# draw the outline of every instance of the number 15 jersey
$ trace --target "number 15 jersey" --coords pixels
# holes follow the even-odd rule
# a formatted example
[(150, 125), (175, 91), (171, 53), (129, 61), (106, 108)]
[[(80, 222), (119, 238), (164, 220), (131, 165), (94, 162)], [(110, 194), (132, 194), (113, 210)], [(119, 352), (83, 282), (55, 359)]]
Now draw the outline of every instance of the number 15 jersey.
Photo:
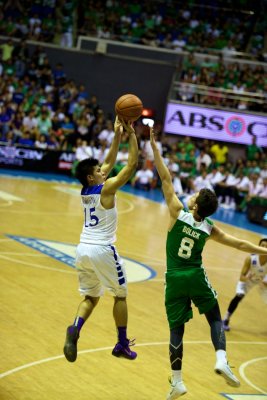
[(100, 200), (103, 184), (100, 185), (83, 187), (81, 193), (81, 197), (82, 205), (84, 209), (84, 223), (82, 232), (80, 238), (81, 243), (105, 245), (110, 245), (116, 241), (117, 219), (117, 211), (116, 207), (109, 209), (105, 209), (101, 204)]
[(202, 252), (207, 239), (210, 235), (213, 227), (213, 222), (206, 218), (200, 222), (196, 221), (191, 213), (185, 210), (181, 210), (177, 219), (172, 229), (168, 232), (166, 245), (167, 265), (167, 271), (176, 270), (182, 268), (194, 268), (202, 266)]

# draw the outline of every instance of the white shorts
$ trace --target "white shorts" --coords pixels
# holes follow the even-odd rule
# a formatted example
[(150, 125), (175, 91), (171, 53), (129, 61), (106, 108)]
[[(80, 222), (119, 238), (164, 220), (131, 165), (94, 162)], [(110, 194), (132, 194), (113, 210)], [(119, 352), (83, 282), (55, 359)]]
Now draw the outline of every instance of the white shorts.
[(240, 281), (237, 283), (236, 290), (236, 294), (245, 296), (249, 291), (249, 290), (255, 286), (258, 286), (260, 291), (260, 294), (265, 304), (266, 303), (267, 305), (267, 294), (266, 275), (265, 278), (264, 277), (263, 281), (257, 282), (253, 282), (249, 280), (245, 282)]
[(123, 297), (127, 297), (127, 281), (126, 274), (122, 259), (120, 258), (114, 245), (98, 245), (81, 243), (77, 246), (76, 255), (76, 260), (75, 264), (79, 275), (79, 293), (84, 296), (86, 295), (94, 297), (98, 297), (104, 295), (104, 288), (108, 289), (112, 294), (114, 296)]

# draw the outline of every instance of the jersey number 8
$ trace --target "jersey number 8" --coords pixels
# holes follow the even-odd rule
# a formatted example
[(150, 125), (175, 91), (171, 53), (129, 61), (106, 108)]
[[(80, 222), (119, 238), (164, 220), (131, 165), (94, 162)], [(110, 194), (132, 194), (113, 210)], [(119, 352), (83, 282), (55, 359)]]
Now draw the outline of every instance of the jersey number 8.
[(183, 257), (181, 258), (187, 259), (191, 257), (192, 249), (194, 245), (194, 240), (190, 238), (186, 237), (184, 237), (181, 242), (180, 245), (178, 252), (178, 256)]

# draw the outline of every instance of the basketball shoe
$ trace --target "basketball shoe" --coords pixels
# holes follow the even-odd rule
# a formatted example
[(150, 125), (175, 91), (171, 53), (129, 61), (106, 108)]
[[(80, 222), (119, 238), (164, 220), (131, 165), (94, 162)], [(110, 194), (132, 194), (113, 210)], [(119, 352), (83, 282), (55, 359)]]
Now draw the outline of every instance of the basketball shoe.
[(69, 326), (67, 329), (66, 334), (66, 338), (64, 348), (64, 354), (66, 358), (69, 362), (73, 362), (76, 360), (77, 356), (77, 342), (79, 338), (79, 332), (77, 327), (75, 326)]
[(166, 399), (167, 400), (173, 400), (177, 399), (188, 392), (183, 382), (177, 382), (176, 384), (172, 383), (171, 377), (170, 379), (169, 377), (170, 384), (171, 382), (171, 387)]
[(227, 384), (233, 387), (238, 387), (240, 386), (240, 382), (239, 381), (232, 372), (227, 362), (226, 362), (219, 360), (216, 363), (214, 368), (215, 372), (216, 373), (222, 376), (225, 380)]
[(133, 351), (131, 351), (130, 346), (132, 346), (135, 344), (134, 341), (136, 339), (131, 340), (127, 339), (127, 343), (124, 347), (121, 343), (117, 343), (112, 351), (112, 355), (118, 357), (123, 357), (128, 359), (133, 360), (137, 357), (137, 353)]

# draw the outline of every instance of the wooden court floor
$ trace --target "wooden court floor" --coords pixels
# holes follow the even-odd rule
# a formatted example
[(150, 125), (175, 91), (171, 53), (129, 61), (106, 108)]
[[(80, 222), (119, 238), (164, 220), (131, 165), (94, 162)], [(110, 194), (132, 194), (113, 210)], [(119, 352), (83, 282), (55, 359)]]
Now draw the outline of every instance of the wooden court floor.
[[(83, 328), (79, 342), (79, 354), (76, 363), (68, 363), (62, 355), (66, 327), (72, 323), (80, 298), (77, 289), (77, 278), (75, 270), (51, 254), (43, 252), (42, 243), (57, 247), (68, 255), (78, 242), (82, 224), (82, 212), (78, 195), (78, 186), (49, 182), (19, 179), (0, 176), (0, 225), (1, 319), (0, 340), (1, 346), (0, 399), (5, 400), (151, 400), (165, 399), (169, 387), (168, 328), (165, 316), (164, 303), (165, 240), (169, 214), (164, 205), (121, 192), (118, 193), (119, 222), (117, 248), (121, 256), (134, 261), (138, 265), (144, 265), (154, 270), (157, 275), (152, 279), (130, 283), (128, 300), (129, 312), (129, 337), (136, 338), (138, 357), (134, 362), (112, 357), (111, 351), (117, 339), (112, 316), (112, 297), (106, 292), (91, 318)], [(241, 381), (241, 388), (231, 389), (213, 371), (215, 356), (210, 340), (208, 325), (205, 319), (194, 308), (194, 319), (186, 325), (184, 352), (183, 376), (188, 390), (184, 400), (221, 400), (224, 394), (234, 400), (264, 398), (267, 392), (267, 311), (256, 288), (252, 290), (238, 310), (232, 321), (232, 330), (227, 335), (227, 348), (230, 364)], [(204, 260), (210, 281), (219, 294), (219, 300), (223, 314), (234, 293), (239, 273), (246, 254), (211, 242), (205, 248)], [(228, 232), (257, 243), (261, 235), (219, 223)], [(240, 393), (248, 396), (236, 397)], [(39, 240), (36, 248), (34, 239)]]

